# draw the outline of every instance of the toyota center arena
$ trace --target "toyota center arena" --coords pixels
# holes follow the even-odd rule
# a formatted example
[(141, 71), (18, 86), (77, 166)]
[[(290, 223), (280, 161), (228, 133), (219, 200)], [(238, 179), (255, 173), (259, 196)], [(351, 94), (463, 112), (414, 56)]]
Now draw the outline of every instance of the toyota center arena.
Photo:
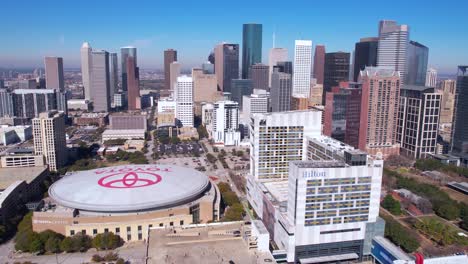
[(82, 233), (93, 236), (99, 233), (112, 232), (121, 236), (126, 241), (147, 239), (148, 228), (155, 227), (188, 225), (194, 223), (205, 223), (209, 221), (218, 220), (220, 197), (219, 192), (206, 175), (193, 169), (175, 166), (163, 165), (124, 165), (77, 172), (63, 178), (52, 185), (49, 190), (49, 197), (43, 210), (39, 212), (34, 212), (33, 219), (33, 230), (39, 232), (50, 229), (67, 236)]

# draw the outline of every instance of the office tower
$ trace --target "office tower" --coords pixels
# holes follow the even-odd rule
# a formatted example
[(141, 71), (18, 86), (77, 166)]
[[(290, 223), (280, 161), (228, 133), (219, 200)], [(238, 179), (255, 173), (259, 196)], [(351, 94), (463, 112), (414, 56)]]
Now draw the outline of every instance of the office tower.
[[(286, 73), (279, 72), (275, 69), (272, 75), (272, 86), (270, 90), (271, 102), (272, 112), (278, 112), (289, 111), (291, 106), (292, 84), (291, 75)], [(302, 94), (296, 94), (296, 96), (300, 96)]]
[(309, 108), (309, 98), (306, 97), (302, 95), (298, 95), (296, 96), (292, 96), (291, 99), (291, 105), (290, 110), (308, 110)]
[(211, 135), (215, 144), (227, 146), (235, 146), (239, 145), (241, 137), (240, 138), (239, 123), (239, 106), (237, 102), (229, 101), (219, 101), (214, 104), (213, 117), (213, 122), (212, 131)]
[(171, 90), (174, 90), (177, 83), (177, 79), (181, 74), (181, 65), (179, 62), (175, 61), (170, 64), (170, 79), (169, 77), (170, 82)]
[(422, 86), (425, 85), (429, 49), (425, 46), (420, 43), (413, 41), (409, 41), (408, 47), (407, 66), (407, 71), (406, 80), (405, 84)]
[(0, 117), (4, 117), (9, 116), (11, 117), (14, 116), (14, 112), (13, 99), (12, 94), (5, 89), (1, 89), (0, 92)]
[(315, 84), (311, 83), (311, 87), (309, 99), (309, 103), (311, 106), (322, 105), (323, 89), (323, 84)]
[(425, 86), (430, 87), (436, 87), (437, 85), (437, 70), (433, 68), (429, 68), (427, 71), (425, 81)]
[(273, 67), (277, 65), (278, 62), (283, 61), (287, 61), (288, 59), (288, 54), (287, 49), (283, 48), (277, 48), (273, 47), (275, 48), (270, 49), (269, 56), (269, 85), (271, 88), (271, 75), (273, 72)]
[(248, 79), (249, 70), (252, 65), (256, 63), (262, 63), (262, 24), (244, 24), (243, 27), (242, 57), (242, 79)]
[(215, 73), (217, 77), (218, 85), (218, 90), (225, 92), (231, 92), (231, 80), (239, 78), (239, 44), (234, 44), (220, 43), (215, 48)]
[[(451, 149), (452, 153), (463, 156), (468, 153), (468, 123), (466, 119), (468, 115), (468, 74), (467, 72), (468, 66), (458, 66), (458, 69), (456, 87), (455, 98), (454, 115), (452, 127), (452, 136)], [(463, 162), (466, 167), (466, 157)]]
[(63, 64), (63, 58), (59, 57), (45, 57), (44, 64), (45, 64), (46, 82), (46, 88), (51, 89), (59, 90), (60, 91), (64, 91), (65, 87), (64, 79)]
[(231, 82), (231, 91), (232, 89), (231, 96), (231, 100), (236, 102), (239, 103), (239, 107), (242, 108), (242, 100), (243, 96), (252, 94), (253, 92), (253, 84), (252, 80), (248, 79), (232, 79)]
[(220, 94), (217, 90), (217, 82), (215, 74), (205, 74), (203, 70), (194, 68), (192, 69), (193, 87), (193, 92), (194, 102), (198, 103), (205, 102), (209, 102), (213, 103), (219, 99)]
[(431, 154), (436, 154), (436, 149), (439, 120), (440, 106), (442, 94), (436, 93), (434, 88), (430, 87), (410, 85), (406, 85), (401, 88), (400, 97), (397, 131), (397, 142), (401, 144), (400, 153), (406, 156), (414, 159), (429, 158)]
[(82, 46), (80, 51), (81, 55), (81, 65), (82, 81), (84, 92), (84, 98), (88, 100), (91, 100), (91, 90), (90, 92), (91, 74), (92, 62), (91, 55), (92, 49), (89, 43), (88, 42), (84, 42)]
[[(342, 52), (334, 52), (330, 53), (325, 53), (324, 80), (324, 93), (331, 91), (332, 87), (338, 86), (339, 82), (348, 81), (349, 75), (350, 53)], [(322, 100), (324, 104), (325, 94)]]
[(409, 41), (409, 27), (406, 25), (398, 25), (396, 21), (382, 20), (379, 24), (379, 37), (377, 61), (377, 66), (390, 67), (399, 72), (402, 84), (406, 80), (408, 47)]
[(324, 77), (325, 57), (325, 46), (323, 45), (316, 45), (315, 50), (314, 56), (313, 73), (313, 78), (317, 79), (317, 84), (324, 84)]
[(135, 67), (137, 67), (137, 51), (135, 47), (129, 46), (127, 47), (122, 47), (121, 50), (121, 65), (122, 85), (122, 90), (126, 92), (127, 90), (127, 58), (130, 57), (134, 57)]
[(311, 71), (312, 49), (312, 40), (295, 40), (295, 47), (293, 77), (293, 84), (292, 95), (303, 95), (309, 98), (310, 88)]
[(56, 171), (67, 163), (68, 153), (66, 145), (65, 132), (65, 116), (63, 112), (51, 111), (40, 113), (39, 117), (32, 119), (35, 155), (43, 155), (51, 171)]
[[(91, 54), (91, 80), (90, 85), (91, 99), (93, 102), (93, 111), (98, 112), (105, 111), (105, 112), (109, 111), (110, 107), (110, 89), (109, 66), (109, 54), (107, 51), (103, 51), (93, 50)], [(127, 80), (127, 76), (125, 72), (125, 80)]]
[(15, 89), (12, 93), (14, 115), (18, 117), (27, 118), (31, 118), (38, 117), (41, 112), (45, 112), (53, 110), (58, 110), (66, 112), (66, 99), (66, 93), (64, 92), (57, 91), (53, 89)]
[(252, 114), (261, 113), (265, 113), (269, 112), (269, 103), (270, 97), (268, 93), (263, 93), (265, 94), (258, 94), (244, 95), (242, 101), (242, 111), (243, 117), (242, 121), (247, 127), (250, 122), (250, 118)]
[(384, 157), (395, 154), (399, 155), (399, 146), (396, 141), (396, 132), (398, 116), (398, 109), (401, 80), (399, 72), (390, 67), (366, 67), (365, 71), (361, 71), (362, 93), (359, 136), (359, 149), (363, 150), (372, 155), (383, 155)]
[(175, 99), (177, 103), (176, 110), (176, 117), (179, 122), (185, 127), (194, 127), (193, 100), (193, 78), (184, 75), (177, 78), (175, 93)]
[(291, 61), (279, 61), (276, 66), (273, 67), (273, 71), (271, 72), (274, 72), (274, 69), (278, 69), (279, 72), (287, 73), (293, 75), (293, 65)]
[(29, 79), (25, 80), (20, 80), (19, 83), (19, 89), (36, 89), (37, 87), (37, 83), (35, 79)]
[(249, 79), (251, 79), (253, 84), (253, 89), (258, 89), (269, 90), (269, 82), (268, 84), (269, 78), (268, 79), (269, 73), (269, 66), (264, 64), (259, 63), (251, 65), (249, 73)]
[(456, 81), (452, 80), (442, 80), (440, 86), (440, 90), (439, 90), (442, 94), (441, 108), (440, 117), (440, 124), (451, 124), (453, 120), (454, 110), (455, 97), (456, 85)]
[(214, 64), (210, 63), (212, 62), (207, 61), (202, 64), (202, 69), (204, 74), (214, 74), (215, 72), (214, 68)]
[(376, 37), (370, 37), (368, 38), (361, 38), (360, 41), (355, 44), (354, 58), (354, 62), (353, 81), (357, 83), (360, 72), (365, 69), (365, 67), (377, 66), (378, 42), (379, 39)]
[(172, 90), (173, 88), (171, 81), (170, 67), (171, 63), (177, 61), (177, 51), (172, 49), (169, 49), (164, 51), (164, 63), (165, 89)]
[(118, 92), (118, 78), (119, 80), (118, 73), (118, 58), (117, 53), (110, 53), (109, 56), (109, 67), (110, 87), (110, 92), (109, 96), (111, 99), (113, 102), (114, 94)]
[(139, 86), (139, 71), (137, 66), (136, 68), (136, 62), (134, 57), (127, 57), (127, 64), (126, 62), (127, 68), (126, 70), (127, 74), (127, 80), (128, 110), (141, 110), (141, 100)]
[(290, 161), (299, 160), (303, 160), (306, 152), (304, 140), (307, 136), (319, 136), (321, 132), (321, 112), (312, 110), (300, 111), (278, 112), (261, 114), (251, 114), (250, 147), (251, 145), (250, 156), (251, 163), (250, 170), (250, 174), (255, 180), (282, 179), (287, 179)]

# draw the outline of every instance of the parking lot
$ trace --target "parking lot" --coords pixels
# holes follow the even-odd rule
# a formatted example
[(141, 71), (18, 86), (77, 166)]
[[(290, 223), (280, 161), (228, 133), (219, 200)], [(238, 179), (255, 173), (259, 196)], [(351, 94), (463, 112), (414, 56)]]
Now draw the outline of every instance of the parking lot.
[(182, 143), (174, 144), (159, 144), (156, 148), (157, 153), (161, 156), (164, 155), (172, 155), (189, 154), (193, 154), (197, 153), (199, 154), (203, 152), (203, 150), (201, 146), (198, 142), (180, 142)]

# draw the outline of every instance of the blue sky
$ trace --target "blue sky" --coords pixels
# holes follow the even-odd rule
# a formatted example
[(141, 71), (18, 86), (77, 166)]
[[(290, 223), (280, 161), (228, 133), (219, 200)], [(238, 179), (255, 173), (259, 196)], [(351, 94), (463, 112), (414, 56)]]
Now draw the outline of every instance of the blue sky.
[(118, 53), (120, 46), (133, 45), (138, 48), (138, 59), (140, 68), (159, 68), (163, 61), (163, 49), (177, 48), (179, 60), (186, 68), (201, 64), (207, 57), (214, 45), (222, 41), (241, 43), (243, 23), (254, 22), (263, 24), (263, 61), (268, 62), (267, 52), (272, 46), (272, 33), (276, 29), (276, 46), (288, 48), (290, 60), (293, 56), (294, 39), (312, 39), (314, 44), (325, 44), (327, 51), (352, 51), (354, 45), (361, 37), (376, 36), (378, 21), (382, 19), (392, 19), (410, 26), (410, 38), (429, 47), (429, 65), (436, 67), (441, 73), (455, 73), (457, 65), (468, 64), (468, 1), (454, 0), (438, 1), (402, 0), (384, 1), (346, 1), (342, 0), (328, 1), (272, 1), (225, 1), (221, 0), (183, 1), (125, 1), (89, 0), (71, 1), (61, 0), (29, 1), (2, 1), (1, 7), (0, 54), (0, 67), (14, 67), (41, 66), (43, 56), (62, 56), (66, 68), (79, 67), (79, 49), (83, 41), (89, 41), (92, 47)]

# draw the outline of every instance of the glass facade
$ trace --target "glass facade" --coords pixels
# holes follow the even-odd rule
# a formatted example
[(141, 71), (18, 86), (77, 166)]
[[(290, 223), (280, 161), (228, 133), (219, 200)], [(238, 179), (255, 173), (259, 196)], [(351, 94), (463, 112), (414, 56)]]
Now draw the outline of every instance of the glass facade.
[(425, 85), (429, 50), (426, 46), (414, 41), (410, 41), (408, 47), (408, 65), (407, 70), (408, 72), (406, 78), (406, 84), (413, 85)]
[(247, 80), (250, 66), (256, 63), (261, 63), (262, 57), (262, 24), (244, 24), (243, 26), (242, 61), (242, 78)]
[(465, 121), (468, 115), (468, 71), (467, 73), (468, 66), (459, 66), (458, 71), (457, 84), (455, 97), (454, 124), (453, 122), (452, 151), (456, 154), (468, 154), (468, 122)]
[(133, 57), (135, 60), (135, 65), (139, 65), (137, 63), (137, 52), (135, 47), (125, 47), (121, 48), (121, 63), (122, 83), (122, 89), (123, 91), (127, 91), (127, 58), (129, 57)]

